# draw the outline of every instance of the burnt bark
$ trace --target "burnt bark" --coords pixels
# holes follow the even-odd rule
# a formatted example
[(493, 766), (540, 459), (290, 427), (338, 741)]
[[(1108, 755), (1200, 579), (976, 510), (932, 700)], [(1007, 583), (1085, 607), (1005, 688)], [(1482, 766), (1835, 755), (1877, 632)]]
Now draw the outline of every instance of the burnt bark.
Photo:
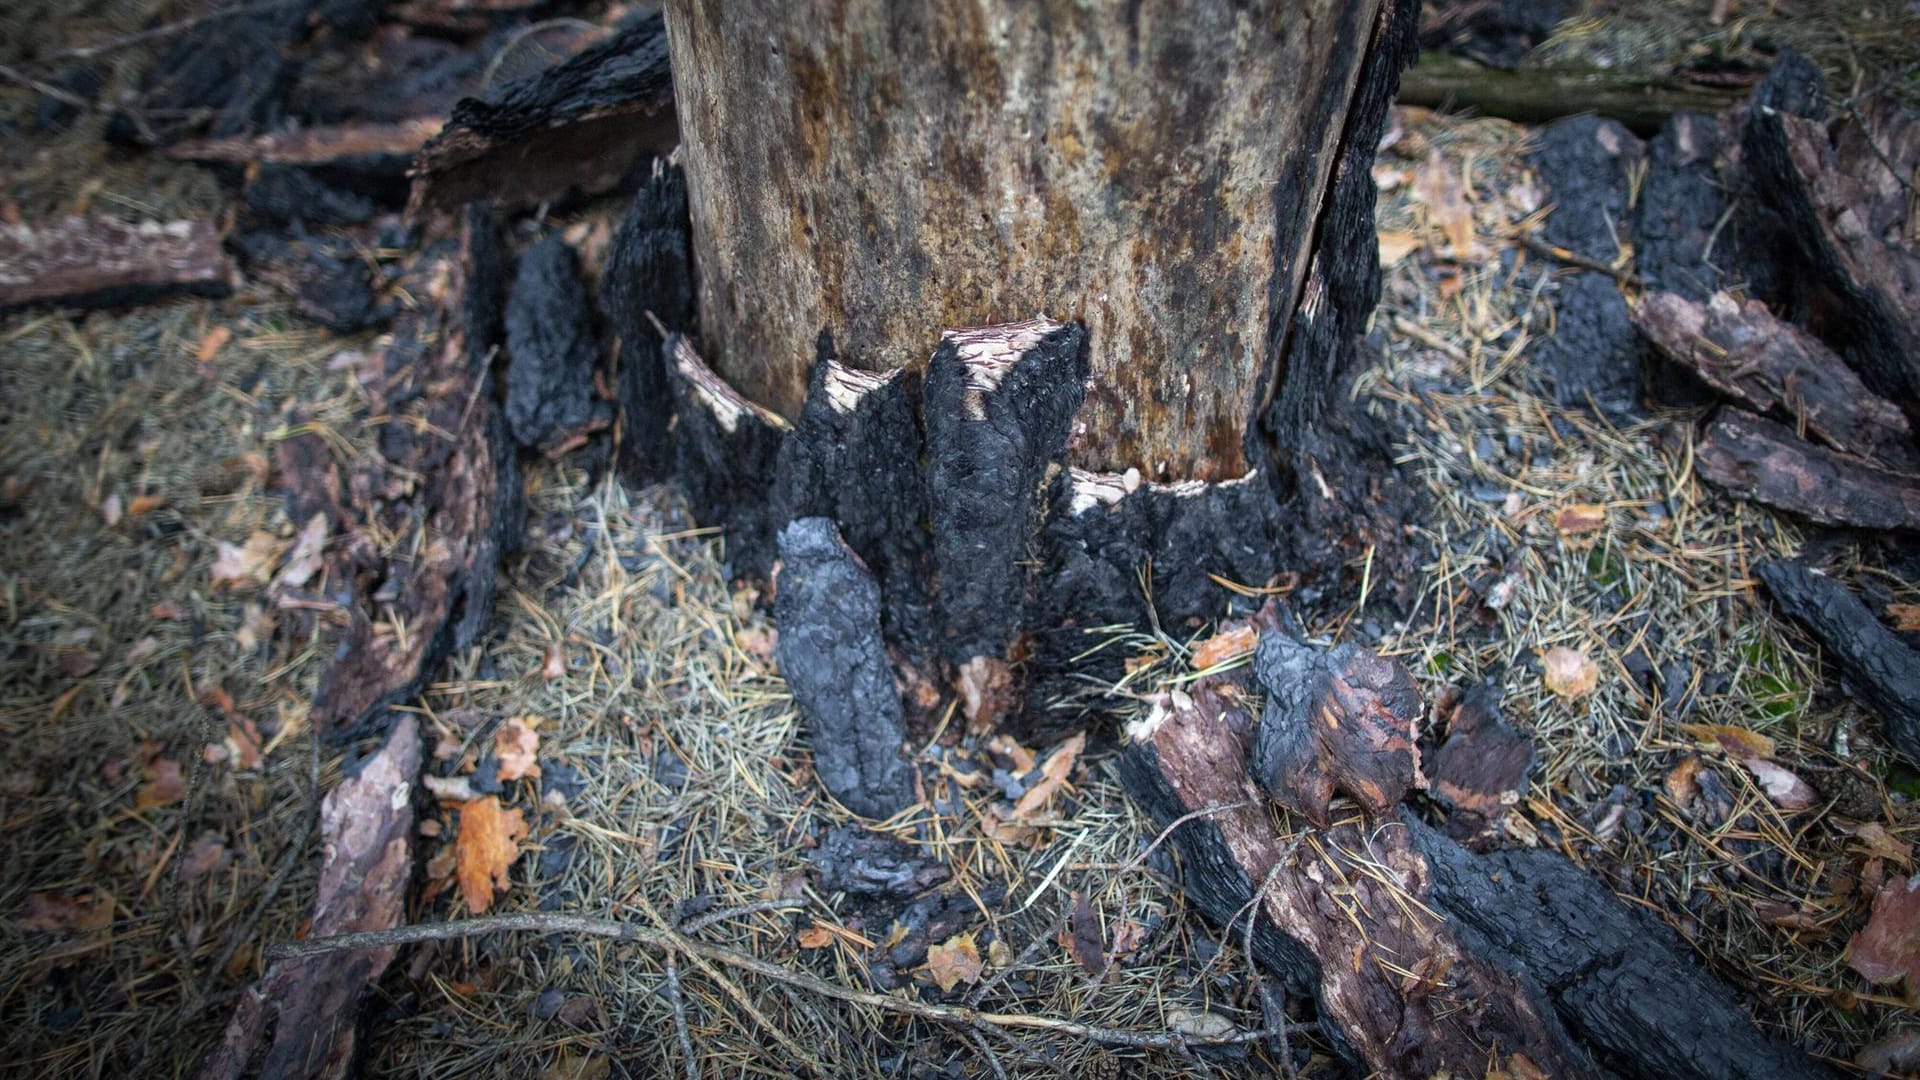
[(932, 569), (927, 483), (922, 464), (923, 440), (917, 420), (917, 377), (904, 371), (880, 375), (846, 367), (826, 354), (815, 365), (808, 400), (779, 451), (774, 497), (782, 521), (822, 515), (842, 523), (844, 541), (873, 572), (882, 589), (882, 622), (888, 640), (920, 654), (930, 645)]
[(505, 417), (515, 441), (531, 448), (586, 425), (592, 414), (593, 371), (598, 354), (591, 307), (575, 253), (560, 233), (552, 232), (522, 253), (505, 308), (507, 360), (505, 368)]
[(697, 520), (726, 523), (728, 530), (727, 565), (732, 575), (766, 578), (773, 564), (777, 512), (772, 495), (780, 444), (789, 426), (785, 420), (743, 398), (707, 366), (684, 336), (670, 335), (661, 346), (675, 412), (674, 450), (677, 476), (685, 490), (689, 507)]
[[(405, 922), (412, 867), (411, 841), (415, 820), (411, 795), (422, 761), (421, 739), (414, 716), (399, 714), (378, 750), (361, 761), (321, 802), (319, 830), (324, 851), (309, 932), (317, 936), (393, 929)], [(244, 996), (214, 1056), (207, 1064), (207, 1075), (230, 1080), (246, 1075), (267, 1030), (273, 1033), (256, 1075), (284, 1080), (314, 1077), (342, 1078), (356, 1075), (360, 1006), (398, 951), (396, 946), (276, 962)]]
[[(1475, 856), (1394, 805), (1378, 813), (1341, 810), (1329, 827), (1316, 828), (1287, 817), (1276, 824), (1247, 768), (1253, 726), (1227, 676), (1210, 676), (1130, 728), (1120, 772), (1129, 792), (1169, 834), (1182, 862), (1182, 890), (1204, 915), (1250, 943), (1253, 956), (1296, 992), (1313, 996), (1337, 1049), (1354, 1067), (1384, 1075), (1478, 1074), (1497, 1067), (1512, 1075), (1621, 1076), (1806, 1077), (1827, 1075), (1822, 1067), (1756, 1032), (1740, 1003), (1693, 960), (1670, 931), (1626, 906), (1558, 855), (1544, 851)], [(1344, 723), (1405, 713), (1407, 708), (1352, 694), (1316, 697)], [(1352, 659), (1266, 667), (1282, 686), (1326, 685), (1295, 670), (1354, 666)]]
[(1875, 529), (1920, 530), (1920, 477), (1879, 469), (1864, 459), (1818, 447), (1799, 438), (1788, 428), (1737, 409), (1723, 408), (1695, 448), (1695, 465), (1702, 476), (1734, 495), (1797, 514), (1823, 524)]
[(126, 306), (177, 295), (224, 296), (231, 291), (235, 275), (213, 223), (197, 221), (131, 224), (113, 219), (72, 216), (41, 226), (0, 223), (0, 313), (33, 306), (93, 308)]
[(1503, 832), (1503, 822), (1510, 809), (1525, 797), (1536, 753), (1532, 741), (1508, 723), (1499, 707), (1500, 690), (1491, 681), (1466, 690), (1447, 712), (1445, 739), (1427, 761), (1426, 769), (1431, 797), (1449, 811), (1446, 821), (1447, 836), (1475, 848), (1497, 840)]
[[(521, 507), (518, 469), (505, 423), (488, 392), (487, 355), (499, 331), (501, 258), (491, 214), (473, 207), (421, 255), (420, 294), (425, 304), (401, 318), (386, 358), (385, 413), (389, 418), (380, 431), (381, 460), (349, 480), (356, 538), (340, 547), (330, 576), (351, 619), (334, 661), (323, 674), (311, 715), (317, 732), (336, 737), (376, 721), (388, 706), (416, 695), (449, 650), (473, 644), (488, 628), (499, 560), (519, 534)], [(381, 531), (400, 537), (392, 550), (412, 555), (388, 560), (372, 549), (362, 530), (377, 516)]]
[(857, 815), (884, 819), (914, 803), (916, 794), (913, 774), (899, 754), (907, 737), (903, 713), (881, 632), (880, 591), (872, 576), (843, 542), (830, 519), (812, 516), (789, 523), (778, 535), (780, 561), (775, 609), (780, 667), (813, 743), (815, 771), (824, 787)]
[(1889, 742), (1909, 761), (1920, 765), (1920, 654), (1906, 645), (1874, 615), (1865, 603), (1836, 581), (1795, 560), (1777, 560), (1759, 565), (1757, 572), (1777, 606), (1806, 628), (1837, 663), (1859, 697), (1880, 713), (1886, 725)]
[(408, 215), (416, 220), (478, 199), (504, 209), (523, 209), (577, 194), (600, 194), (611, 190), (653, 155), (670, 152), (679, 139), (665, 35), (658, 15), (638, 18), (605, 40), (556, 65), (483, 98), (464, 98), (455, 106), (444, 129), (423, 147), (416, 168)]
[(1870, 392), (1837, 355), (1807, 331), (1778, 319), (1757, 301), (1739, 302), (1726, 293), (1714, 293), (1703, 305), (1668, 292), (1646, 295), (1633, 312), (1633, 324), (1662, 355), (1697, 374), (1707, 385), (1755, 410), (1803, 426), (1833, 448), (1856, 456), (1906, 464), (1912, 461), (1911, 432), (1906, 418), (1895, 405)]
[(1920, 167), (1920, 118), (1887, 100), (1871, 97), (1846, 116), (1830, 120), (1821, 76), (1808, 60), (1788, 52), (1757, 93), (1744, 132), (1744, 159), (1758, 190), (1781, 216), (1812, 279), (1831, 293), (1831, 309), (1822, 313), (1827, 332), (1872, 390), (1902, 405), (1910, 419), (1920, 420), (1920, 238), (1916, 238), (1912, 195), (1915, 170)]
[(599, 288), (600, 301), (612, 319), (619, 341), (619, 394), (622, 422), (619, 462), (622, 476), (638, 484), (664, 478), (673, 472), (671, 435), (672, 403), (662, 345), (662, 333), (690, 333), (694, 326), (693, 281), (684, 175), (678, 166), (659, 164), (624, 216), (607, 252)]

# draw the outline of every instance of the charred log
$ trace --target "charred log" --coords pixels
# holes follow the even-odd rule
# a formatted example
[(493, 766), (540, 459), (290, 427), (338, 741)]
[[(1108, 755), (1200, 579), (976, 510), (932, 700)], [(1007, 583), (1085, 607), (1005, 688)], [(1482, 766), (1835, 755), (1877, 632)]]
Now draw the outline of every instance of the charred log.
[(830, 519), (813, 517), (796, 520), (781, 530), (775, 613), (780, 667), (812, 741), (815, 771), (825, 788), (857, 815), (887, 818), (915, 802), (914, 776), (899, 754), (908, 734), (881, 630), (880, 591), (871, 574), (843, 542)]
[(560, 233), (554, 231), (522, 253), (505, 309), (507, 360), (505, 371), (505, 416), (514, 440), (523, 446), (539, 446), (588, 423), (592, 410), (593, 371), (598, 352), (593, 330), (593, 313), (575, 253)]
[(1560, 21), (1572, 13), (1574, 5), (1566, 0), (1431, 0), (1423, 6), (1419, 27), (1419, 41), (1422, 51), (1438, 50), (1478, 61), (1501, 70), (1515, 70), (1529, 51), (1548, 38)]
[(43, 226), (0, 223), (0, 312), (41, 305), (92, 308), (125, 306), (176, 295), (225, 296), (232, 290), (234, 273), (213, 223), (196, 221), (131, 224), (112, 219), (71, 216)]
[(1837, 355), (1807, 331), (1776, 318), (1758, 301), (1739, 302), (1723, 291), (1701, 304), (1667, 292), (1647, 295), (1633, 312), (1634, 325), (1662, 355), (1692, 371), (1711, 387), (1762, 414), (1774, 413), (1808, 430), (1839, 451), (1865, 458), (1877, 458), (1904, 464), (1912, 461), (1911, 434), (1906, 418), (1896, 406), (1870, 392)]
[[(1822, 1068), (1756, 1033), (1740, 1004), (1693, 961), (1670, 932), (1616, 901), (1606, 890), (1548, 851), (1476, 857), (1395, 807), (1368, 820), (1343, 810), (1328, 829), (1274, 821), (1246, 767), (1250, 723), (1232, 676), (1210, 676), (1130, 728), (1120, 772), (1129, 791), (1170, 834), (1182, 862), (1182, 891), (1205, 915), (1248, 940), (1255, 958), (1298, 992), (1314, 996), (1337, 1049), (1357, 1067), (1385, 1075), (1425, 1076), (1449, 1072), (1647, 1077), (1679, 1075), (1789, 1077), (1823, 1076)], [(1344, 721), (1365, 719), (1383, 699), (1320, 697)]]
[(668, 153), (678, 141), (664, 27), (658, 14), (643, 17), (558, 65), (506, 87), (485, 99), (467, 98), (456, 105), (443, 131), (428, 143), (419, 157), (408, 212), (414, 219), (477, 200), (516, 210), (578, 194), (600, 194), (613, 189), (651, 155)]
[[(391, 929), (404, 923), (413, 866), (410, 846), (415, 818), (411, 796), (423, 758), (416, 718), (400, 713), (377, 751), (358, 763), (358, 769), (327, 793), (321, 804), (319, 831), (326, 858), (322, 861), (310, 926), (318, 936)], [(227, 1080), (250, 1074), (249, 1067), (268, 1029), (273, 1036), (256, 1075), (275, 1078), (344, 1077), (355, 1075), (360, 1007), (396, 954), (396, 946), (276, 962), (244, 996), (206, 1073)]]
[(163, 145), (207, 129), (216, 137), (243, 135), (267, 127), (279, 118), (285, 96), (298, 70), (293, 48), (307, 36), (315, 0), (280, 0), (248, 7), (230, 17), (209, 20), (176, 39), (156, 60), (146, 74), (133, 106), (112, 114), (105, 135), (114, 142), (136, 145)]
[(340, 583), (351, 621), (335, 661), (322, 676), (312, 714), (316, 730), (327, 736), (353, 731), (377, 719), (387, 706), (415, 695), (450, 649), (470, 644), (486, 631), (499, 559), (517, 534), (520, 518), (519, 478), (505, 424), (487, 392), (487, 359), (498, 324), (499, 252), (491, 215), (474, 208), (458, 228), (423, 254), (419, 294), (426, 304), (402, 318), (387, 359), (386, 422), (379, 433), (382, 459), (372, 474), (349, 486), (366, 493), (367, 503), (353, 507), (366, 522), (379, 513), (381, 530), (399, 537), (393, 550), (413, 556), (361, 564), (351, 552), (365, 545), (348, 544), (331, 579)]
[(1836, 662), (1859, 697), (1882, 715), (1890, 743), (1909, 761), (1920, 765), (1920, 656), (1877, 619), (1869, 607), (1838, 582), (1794, 560), (1777, 560), (1760, 565), (1756, 570), (1778, 607), (1806, 628)]
[(1824, 524), (1876, 529), (1920, 530), (1920, 477), (1883, 470), (1864, 460), (1806, 443), (1780, 424), (1731, 408), (1722, 410), (1695, 449), (1695, 465), (1703, 477), (1737, 496), (1800, 515)]
[(270, 229), (251, 229), (236, 234), (228, 241), (245, 266), (249, 277), (277, 288), (291, 300), (298, 314), (337, 334), (348, 334), (383, 325), (395, 317), (396, 307), (381, 298), (385, 282), (377, 279), (359, 245), (349, 236), (333, 233), (293, 237)]
[(398, 207), (406, 198), (408, 170), (423, 145), (443, 127), (443, 117), (423, 117), (397, 121), (321, 125), (294, 131), (247, 137), (190, 140), (168, 148), (169, 158), (225, 167), (258, 166), (261, 170), (294, 171), (329, 189), (348, 193), (388, 206)]
[(625, 479), (638, 484), (670, 476), (673, 464), (670, 429), (672, 406), (660, 332), (690, 333), (694, 326), (693, 281), (684, 175), (677, 166), (659, 164), (623, 218), (608, 250), (600, 285), (600, 300), (611, 316), (619, 339), (619, 393), (621, 416), (620, 468)]
[(727, 556), (730, 573), (737, 577), (767, 577), (774, 559), (775, 510), (772, 494), (780, 445), (789, 427), (785, 420), (745, 400), (707, 367), (685, 337), (673, 334), (661, 344), (674, 405), (676, 470), (696, 520), (726, 525), (729, 539)]

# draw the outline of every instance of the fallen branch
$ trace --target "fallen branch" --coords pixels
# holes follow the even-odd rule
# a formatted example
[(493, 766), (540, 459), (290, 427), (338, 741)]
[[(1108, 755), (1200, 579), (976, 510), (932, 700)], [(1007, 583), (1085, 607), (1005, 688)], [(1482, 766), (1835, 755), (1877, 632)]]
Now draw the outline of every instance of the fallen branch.
[[(1242, 1044), (1278, 1037), (1282, 1030), (1265, 1029), (1221, 1035), (1191, 1035), (1175, 1032), (1146, 1033), (1107, 1028), (1046, 1016), (989, 1012), (962, 1006), (946, 1006), (853, 989), (669, 929), (657, 929), (618, 920), (579, 916), (529, 913), (472, 918), (456, 922), (415, 924), (387, 930), (349, 933), (272, 946), (266, 954), (272, 960), (301, 959), (344, 951), (379, 950), (426, 942), (454, 940), (496, 933), (576, 934), (635, 942), (647, 947), (729, 966), (820, 996), (964, 1028), (1027, 1029), (1139, 1049), (1173, 1049), (1193, 1046)], [(1283, 1030), (1288, 1034), (1312, 1030), (1312, 1024), (1289, 1024)]]

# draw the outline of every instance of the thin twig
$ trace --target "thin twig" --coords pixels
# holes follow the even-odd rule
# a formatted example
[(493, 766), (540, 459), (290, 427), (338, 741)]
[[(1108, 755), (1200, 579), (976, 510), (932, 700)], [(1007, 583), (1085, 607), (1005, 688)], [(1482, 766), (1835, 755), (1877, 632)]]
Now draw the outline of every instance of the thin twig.
[(676, 958), (669, 952), (665, 962), (665, 991), (672, 1008), (677, 1039), (685, 1060), (688, 1080), (702, 1080), (698, 1059), (695, 1054), (688, 1029), (684, 996), (681, 991)]
[(805, 900), (790, 898), (757, 901), (708, 913), (681, 922), (677, 928), (683, 933), (694, 933), (721, 922), (748, 915), (765, 912), (795, 910), (808, 906)]
[(71, 59), (88, 59), (126, 47), (170, 36), (209, 22), (259, 13), (292, 6), (297, 0), (272, 0), (266, 3), (215, 10), (174, 22), (88, 45), (71, 47), (47, 55), (41, 60), (48, 62)]
[[(267, 951), (271, 959), (298, 959), (344, 950), (370, 950), (504, 932), (569, 933), (631, 941), (653, 948), (732, 967), (828, 998), (956, 1026), (1037, 1030), (1105, 1044), (1143, 1049), (1170, 1049), (1190, 1046), (1241, 1044), (1276, 1037), (1277, 1031), (1262, 1030), (1219, 1036), (1190, 1035), (1174, 1032), (1136, 1032), (1100, 1027), (1048, 1016), (983, 1012), (974, 1008), (940, 1005), (849, 988), (722, 946), (691, 938), (679, 932), (613, 920), (577, 916), (527, 913), (473, 918), (456, 922), (417, 924), (387, 930), (357, 932), (276, 945)], [(1305, 1031), (1309, 1025), (1289, 1024), (1289, 1031)]]
[(1529, 250), (1541, 255), (1572, 266), (1608, 275), (1620, 283), (1636, 287), (1642, 285), (1641, 279), (1636, 275), (1564, 248), (1549, 244), (1523, 232), (1515, 237), (1516, 241)]

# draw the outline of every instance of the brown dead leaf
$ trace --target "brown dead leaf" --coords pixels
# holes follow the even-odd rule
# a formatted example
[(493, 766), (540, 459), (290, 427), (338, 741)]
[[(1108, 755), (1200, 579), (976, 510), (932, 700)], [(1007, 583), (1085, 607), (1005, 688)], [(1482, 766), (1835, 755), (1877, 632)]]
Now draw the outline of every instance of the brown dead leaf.
[(275, 581), (278, 590), (296, 590), (305, 587), (320, 570), (324, 561), (324, 550), (328, 535), (328, 520), (325, 514), (317, 512), (309, 518), (297, 538)]
[(537, 760), (539, 737), (527, 720), (531, 719), (537, 722), (537, 718), (515, 718), (502, 723), (495, 736), (495, 753), (498, 760), (498, 779), (506, 781), (539, 776), (540, 770)]
[(1736, 760), (1767, 759), (1774, 757), (1777, 747), (1773, 740), (1761, 734), (1730, 725), (1710, 724), (1681, 725), (1681, 731), (1704, 746), (1717, 747)]
[(1553, 524), (1557, 532), (1563, 537), (1579, 536), (1600, 530), (1606, 525), (1606, 509), (1600, 504), (1576, 503), (1562, 508), (1553, 515)]
[(1773, 762), (1755, 758), (1743, 758), (1740, 763), (1751, 772), (1771, 801), (1782, 810), (1793, 811), (1805, 810), (1816, 804), (1819, 799), (1817, 792), (1795, 773)]
[(1870, 1074), (1880, 1075), (1909, 1073), (1920, 1067), (1920, 1027), (1903, 1027), (1884, 1038), (1861, 1049), (1855, 1056), (1854, 1063)]
[(1898, 603), (1887, 606), (1886, 614), (1894, 623), (1893, 628), (1899, 632), (1920, 632), (1920, 604), (1906, 603)]
[(153, 494), (143, 494), (133, 498), (127, 505), (127, 515), (131, 518), (137, 518), (154, 511), (166, 505), (167, 501), (165, 495)]
[(943, 943), (928, 948), (926, 969), (943, 992), (950, 992), (958, 985), (976, 983), (984, 968), (972, 931), (956, 935)]
[(558, 641), (552, 641), (547, 647), (542, 668), (542, 678), (549, 682), (558, 680), (564, 677), (567, 671), (566, 657), (563, 645)]
[(136, 791), (135, 809), (145, 809), (169, 805), (182, 801), (186, 794), (186, 784), (178, 762), (170, 758), (156, 757), (146, 765), (143, 774), (145, 781)]
[(179, 867), (178, 873), (181, 881), (190, 883), (217, 872), (229, 862), (229, 853), (220, 834), (208, 832), (203, 834), (190, 846)]
[(1252, 653), (1258, 643), (1258, 630), (1250, 625), (1242, 625), (1224, 629), (1195, 647), (1189, 659), (1189, 666), (1196, 671), (1209, 669), (1225, 662)]
[(242, 546), (222, 541), (216, 543), (216, 559), (211, 571), (211, 583), (216, 588), (237, 588), (262, 584), (270, 578), (273, 564), (278, 554), (280, 542), (270, 533), (256, 529)]
[(197, 345), (195, 354), (197, 374), (204, 378), (213, 378), (217, 372), (213, 363), (219, 353), (232, 338), (232, 329), (224, 325), (216, 325), (208, 330)]
[(1668, 773), (1663, 782), (1663, 786), (1670, 800), (1676, 805), (1684, 809), (1689, 807), (1699, 792), (1698, 776), (1703, 766), (1700, 758), (1691, 755), (1685, 758)]
[(519, 854), (519, 841), (525, 837), (527, 829), (522, 812), (518, 809), (504, 810), (497, 796), (490, 795), (464, 804), (460, 810), (459, 833), (456, 842), (457, 876), (460, 892), (470, 914), (482, 914), (490, 908), (496, 892), (510, 888), (509, 870)]
[(1868, 923), (1849, 943), (1846, 954), (1848, 966), (1871, 982), (1878, 984), (1891, 983), (1904, 977), (1909, 994), (1920, 993), (1920, 874), (1909, 878), (1889, 877), (1875, 897)]
[(25, 898), (20, 923), (25, 929), (46, 933), (98, 931), (111, 924), (114, 911), (114, 899), (109, 893), (97, 890), (84, 890), (76, 892), (31, 892)]
[(1856, 827), (1853, 832), (1864, 853), (1871, 857), (1884, 858), (1906, 868), (1912, 866), (1912, 846), (1899, 840), (1882, 825), (1876, 822), (1869, 822)]
[(1039, 838), (1039, 830), (1032, 826), (1011, 819), (997, 806), (989, 806), (982, 815), (980, 823), (981, 832), (988, 838), (999, 843), (1018, 846), (1033, 844)]
[(1032, 770), (1037, 762), (1037, 757), (1029, 750), (1010, 737), (1004, 734), (996, 734), (986, 742), (985, 747), (989, 752), (1008, 758), (1011, 763), (1010, 771), (1016, 774), (1024, 774)]
[(1106, 945), (1102, 923), (1098, 912), (1094, 910), (1084, 893), (1077, 892), (1073, 895), (1071, 914), (1059, 937), (1059, 942), (1085, 972), (1097, 980), (1107, 969)]
[(1395, 230), (1378, 230), (1377, 237), (1380, 263), (1383, 269), (1396, 265), (1424, 245), (1420, 237), (1410, 232)]
[(801, 948), (810, 950), (828, 947), (834, 940), (834, 935), (824, 927), (816, 924), (800, 932), (798, 939)]
[(1586, 696), (1597, 688), (1599, 673), (1597, 666), (1581, 652), (1565, 647), (1555, 647), (1542, 654), (1543, 681), (1547, 689), (1559, 696), (1571, 699)]
[(1044, 808), (1064, 784), (1068, 775), (1085, 745), (1085, 732), (1080, 732), (1058, 746), (1041, 767), (1043, 777), (1024, 793), (1015, 805), (1013, 813), (1016, 820), (1026, 821)]

